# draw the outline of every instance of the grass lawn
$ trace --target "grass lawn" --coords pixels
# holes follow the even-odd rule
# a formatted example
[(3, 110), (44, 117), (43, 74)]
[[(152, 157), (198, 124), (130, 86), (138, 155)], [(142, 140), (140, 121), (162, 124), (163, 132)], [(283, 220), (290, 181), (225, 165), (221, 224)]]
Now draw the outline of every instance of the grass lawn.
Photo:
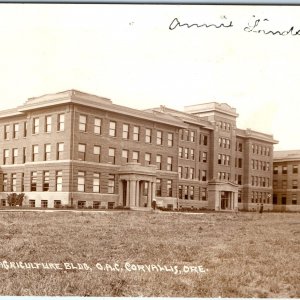
[[(198, 214), (134, 212), (130, 211), (84, 212), (16, 212), (0, 212), (0, 237), (1, 241), (0, 258), (0, 267), (1, 295), (96, 296), (215, 297), (300, 297), (300, 214), (282, 213), (240, 213), (236, 215), (231, 213), (212, 213)], [(59, 269), (47, 269), (40, 265), (28, 265), (28, 269), (14, 268), (11, 264), (9, 269), (3, 268), (4, 259), (8, 262), (39, 263), (56, 263)], [(91, 269), (87, 270), (70, 269), (70, 265), (63, 265), (69, 262), (78, 267), (85, 262)], [(166, 266), (174, 272), (158, 271), (158, 266)], [(203, 266), (197, 269), (191, 267)]]

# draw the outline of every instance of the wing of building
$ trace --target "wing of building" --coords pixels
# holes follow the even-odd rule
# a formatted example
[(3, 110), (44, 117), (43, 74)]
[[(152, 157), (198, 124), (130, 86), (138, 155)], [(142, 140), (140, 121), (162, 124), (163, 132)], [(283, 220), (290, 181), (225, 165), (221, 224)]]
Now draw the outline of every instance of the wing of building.
[(1, 205), (7, 205), (7, 195), (11, 193), (25, 193), (25, 205), (36, 207), (58, 207), (62, 205), (79, 207), (108, 208), (119, 206), (133, 208), (150, 208), (154, 198), (158, 206), (173, 208), (206, 208), (216, 210), (256, 209), (259, 203), (265, 203), (265, 209), (272, 209), (273, 205), (271, 197), (273, 176), (272, 168), (273, 160), (273, 145), (278, 142), (272, 136), (248, 129), (244, 130), (236, 128), (237, 111), (227, 104), (214, 102), (185, 107), (183, 112), (162, 106), (142, 111), (114, 104), (108, 99), (72, 90), (29, 99), (25, 104), (14, 109), (0, 112), (0, 191)]

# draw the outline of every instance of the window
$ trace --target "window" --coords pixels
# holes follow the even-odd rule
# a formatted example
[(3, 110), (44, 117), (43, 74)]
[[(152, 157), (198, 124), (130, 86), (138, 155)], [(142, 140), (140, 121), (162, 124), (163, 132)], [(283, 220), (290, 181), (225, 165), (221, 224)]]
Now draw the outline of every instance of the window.
[(29, 206), (33, 208), (34, 206), (35, 208), (35, 200), (29, 200)]
[(229, 150), (231, 148), (230, 144), (230, 140), (228, 139), (226, 139), (226, 146)]
[(298, 195), (294, 194), (292, 196), (292, 205), (297, 205), (297, 196)]
[(21, 173), (21, 192), (24, 192), (25, 189), (24, 184), (25, 180), (24, 182), (25, 176), (25, 174), (23, 173)]
[(31, 181), (30, 191), (37, 191), (37, 173), (36, 171), (32, 171), (31, 174), (31, 179), (30, 183)]
[(4, 139), (7, 140), (9, 139), (9, 134), (10, 126), (8, 125), (4, 125)]
[(191, 131), (190, 134), (190, 140), (191, 142), (195, 142), (195, 131)]
[(127, 124), (123, 124), (122, 138), (125, 139), (129, 139), (129, 125)]
[(173, 134), (172, 133), (168, 133), (167, 138), (168, 136), (168, 146), (171, 147), (173, 146)]
[(218, 154), (218, 164), (222, 164), (222, 155), (220, 154)]
[(86, 145), (84, 144), (78, 144), (78, 160), (85, 161), (86, 157)]
[(17, 190), (17, 175), (16, 173), (12, 173), (11, 176), (11, 190), (12, 192), (16, 192)]
[(109, 174), (108, 183), (108, 193), (110, 194), (114, 194), (115, 192), (115, 175), (113, 174)]
[(162, 180), (158, 178), (156, 180), (156, 196), (160, 197), (161, 195), (162, 188), (161, 186)]
[(64, 131), (65, 125), (65, 115), (63, 114), (59, 114), (58, 116), (57, 131)]
[(147, 143), (151, 143), (152, 141), (152, 130), (150, 129), (146, 129), (145, 134), (145, 142)]
[(207, 199), (207, 189), (206, 188), (202, 188), (201, 191), (201, 199), (202, 201), (206, 201)]
[(282, 183), (282, 189), (286, 189), (287, 187), (287, 180), (283, 180)]
[(157, 131), (157, 140), (156, 138), (157, 142), (156, 141), (157, 145), (162, 145), (162, 131)]
[(27, 158), (26, 155), (26, 147), (23, 147), (23, 163), (26, 163)]
[(64, 152), (64, 143), (60, 142), (62, 143), (57, 143), (57, 160), (62, 160), (64, 155), (63, 156)]
[(172, 171), (172, 166), (173, 158), (171, 157), (167, 157), (167, 171)]
[(93, 192), (96, 193), (100, 193), (100, 174), (98, 173), (94, 173), (93, 176)]
[(32, 133), (34, 134), (38, 134), (39, 132), (39, 118), (33, 118), (33, 124)]
[(93, 209), (99, 209), (100, 207), (100, 201), (93, 201)]
[(129, 159), (129, 150), (122, 150), (122, 162), (124, 163), (128, 163)]
[(194, 200), (194, 186), (190, 186), (190, 200)]
[(188, 179), (189, 177), (189, 167), (185, 167), (184, 170), (184, 175), (185, 173), (184, 178)]
[(273, 194), (273, 204), (276, 205), (278, 203), (277, 196), (276, 194)]
[(238, 143), (238, 151), (241, 152), (243, 151), (243, 144), (242, 143)]
[(172, 197), (172, 180), (167, 180), (167, 195), (168, 197)]
[(278, 166), (274, 166), (273, 173), (274, 174), (278, 174)]
[(293, 189), (297, 189), (298, 187), (298, 181), (297, 180), (293, 180), (292, 183), (292, 187)]
[(47, 208), (48, 206), (48, 201), (46, 200), (41, 200), (41, 207), (43, 208)]
[(156, 155), (156, 165), (158, 170), (161, 170), (161, 166), (162, 168), (161, 164), (162, 160), (162, 156), (160, 155)]
[(61, 200), (54, 200), (54, 208), (60, 208), (61, 206)]
[(286, 195), (282, 195), (281, 199), (281, 203), (282, 205), (286, 205)]
[(110, 121), (109, 126), (109, 135), (113, 137), (116, 137), (116, 122), (112, 121)]
[(282, 169), (282, 174), (287, 174), (287, 166), (283, 166)]
[(43, 191), (49, 191), (50, 181), (50, 172), (48, 171), (44, 171), (43, 174)]
[(189, 172), (190, 170), (189, 175), (190, 180), (191, 179), (194, 179), (194, 175), (195, 171), (194, 173), (194, 168), (190, 168)]
[(78, 201), (77, 204), (78, 209), (82, 209), (86, 207), (86, 201)]
[(88, 131), (87, 130), (87, 116), (85, 115), (79, 115), (79, 131), (84, 132)]
[(183, 174), (182, 175), (183, 167), (181, 166), (179, 166), (178, 169), (179, 178), (182, 178)]
[(51, 160), (51, 144), (45, 144), (44, 147), (44, 160), (46, 161)]
[(195, 156), (194, 149), (190, 149), (190, 157), (193, 161), (195, 158)]
[(17, 163), (18, 153), (18, 149), (17, 148), (13, 148), (12, 153), (12, 164), (13, 164)]
[(3, 173), (3, 192), (7, 192), (9, 190), (7, 189), (8, 183), (8, 175), (5, 173)]
[(78, 183), (77, 188), (78, 192), (85, 192), (85, 172), (81, 171), (78, 171)]
[(206, 163), (207, 161), (207, 152), (203, 152), (202, 155), (202, 162)]
[(242, 185), (242, 175), (238, 175), (238, 185)]
[(23, 124), (23, 136), (26, 137), (27, 137), (27, 129), (28, 123), (25, 121)]
[(134, 126), (133, 131), (133, 140), (135, 141), (139, 141), (140, 139), (140, 128), (138, 126)]
[(45, 131), (46, 133), (50, 133), (52, 128), (52, 117), (50, 116), (46, 116), (45, 119)]
[(183, 186), (183, 198), (187, 200), (188, 198), (188, 186)]
[(95, 157), (96, 162), (100, 163), (101, 161), (101, 147), (96, 145), (94, 145), (93, 149), (93, 153)]
[(206, 170), (202, 170), (201, 175), (202, 173), (201, 180), (203, 181), (207, 181), (207, 171)]
[(115, 148), (109, 148), (109, 154), (108, 152), (109, 156), (109, 161), (107, 161), (111, 164), (115, 164)]
[(293, 174), (298, 174), (298, 165), (293, 165)]
[(180, 185), (178, 187), (178, 197), (179, 199), (183, 199), (183, 187), (184, 186)]
[(207, 146), (208, 144), (208, 136), (204, 135), (203, 136), (203, 145)]
[(6, 206), (6, 199), (1, 199), (1, 206)]
[(133, 154), (132, 159), (132, 161), (138, 163), (139, 161), (139, 152), (137, 151), (133, 151), (132, 154)]
[(8, 149), (4, 149), (3, 152), (3, 163), (4, 165), (9, 163), (9, 150)]
[(273, 180), (273, 189), (277, 189), (278, 187), (278, 181), (277, 180)]
[(62, 171), (60, 170), (61, 171), (56, 171), (56, 191), (61, 192), (62, 190)]
[(149, 153), (145, 153), (145, 164), (146, 166), (151, 164), (151, 154)]
[(18, 138), (19, 134), (19, 124), (17, 123), (13, 125), (13, 138), (16, 139)]
[(238, 158), (238, 168), (242, 168), (242, 158)]
[(94, 133), (99, 135), (101, 134), (101, 130), (102, 120), (100, 118), (96, 118), (95, 116), (94, 121)]
[(34, 162), (38, 160), (39, 148), (39, 146), (37, 145), (33, 145), (32, 148), (32, 162)]
[(189, 158), (188, 151), (189, 153), (189, 149), (188, 148), (184, 148), (184, 158), (187, 159)]
[(179, 147), (179, 158), (183, 158), (183, 147)]
[(182, 129), (179, 130), (180, 140), (184, 140), (184, 130)]

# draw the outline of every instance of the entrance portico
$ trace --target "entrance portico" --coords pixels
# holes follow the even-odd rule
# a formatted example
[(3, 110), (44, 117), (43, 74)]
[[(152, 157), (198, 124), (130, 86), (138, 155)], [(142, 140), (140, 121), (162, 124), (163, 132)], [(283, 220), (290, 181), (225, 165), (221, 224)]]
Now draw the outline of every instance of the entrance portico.
[(137, 163), (129, 163), (124, 166), (122, 166), (119, 172), (120, 176), (119, 191), (119, 205), (126, 207), (132, 208), (141, 207), (150, 207), (154, 197), (155, 197), (156, 183), (156, 166), (152, 166), (144, 167)]
[(210, 181), (208, 184), (208, 208), (213, 209), (217, 211), (220, 210), (236, 210), (238, 207), (238, 185), (235, 184), (231, 182)]

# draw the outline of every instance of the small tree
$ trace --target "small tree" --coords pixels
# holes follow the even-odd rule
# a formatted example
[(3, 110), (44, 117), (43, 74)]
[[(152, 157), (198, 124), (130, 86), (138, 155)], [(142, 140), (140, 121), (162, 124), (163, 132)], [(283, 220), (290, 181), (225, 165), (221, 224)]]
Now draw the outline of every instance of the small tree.
[(25, 194), (23, 193), (18, 194), (16, 193), (12, 193), (7, 195), (7, 202), (9, 206), (22, 206), (22, 205), (24, 198)]

